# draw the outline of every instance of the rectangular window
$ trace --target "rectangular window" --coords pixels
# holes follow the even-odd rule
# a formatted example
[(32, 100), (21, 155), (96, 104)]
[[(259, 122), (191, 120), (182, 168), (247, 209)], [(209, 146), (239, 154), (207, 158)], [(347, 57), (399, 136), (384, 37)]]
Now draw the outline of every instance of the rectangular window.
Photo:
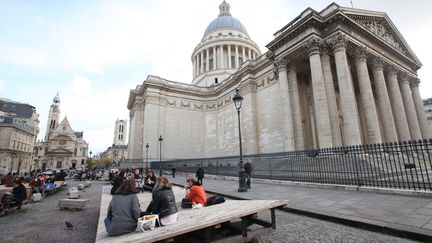
[(231, 56), (231, 68), (235, 68), (235, 56)]
[(207, 71), (207, 63), (204, 63), (204, 71)]
[(209, 70), (213, 70), (213, 59), (210, 59), (209, 62)]
[(241, 66), (243, 62), (243, 58), (241, 57), (239, 57), (239, 68)]
[(77, 148), (75, 148), (74, 151), (74, 156), (78, 155), (77, 154)]

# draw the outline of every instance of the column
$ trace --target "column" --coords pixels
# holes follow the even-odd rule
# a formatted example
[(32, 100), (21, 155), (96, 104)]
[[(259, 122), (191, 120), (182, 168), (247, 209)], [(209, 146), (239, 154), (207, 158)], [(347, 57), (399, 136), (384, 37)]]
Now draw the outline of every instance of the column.
[(343, 119), (344, 130), (346, 145), (357, 145), (361, 144), (361, 137), (356, 104), (355, 94), (354, 89), (347, 58), (346, 51), (346, 36), (339, 34), (330, 41), (333, 47), (333, 51), (335, 59), (336, 68), (339, 87), (341, 108)]
[(320, 46), (322, 42), (319, 38), (312, 38), (306, 43), (305, 43), (304, 47), (308, 53), (309, 57), (311, 74), (311, 78), (313, 93), (313, 99), (315, 111), (316, 128), (319, 147), (322, 148), (328, 148), (333, 146), (332, 142), (330, 120), (325, 89), (324, 79), (320, 57)]
[(360, 47), (357, 51), (355, 58), (355, 63), (357, 74), (360, 91), (360, 97), (364, 111), (364, 115), (365, 119), (367, 136), (368, 136), (367, 142), (370, 144), (382, 143), (382, 139), (379, 124), (378, 117), (373, 94), (367, 65), (367, 51), (366, 47)]
[(295, 66), (290, 65), (288, 69), (288, 87), (290, 92), (293, 120), (295, 148), (297, 150), (304, 150), (305, 148), (303, 129), (303, 125), (302, 121), (303, 119), (301, 109), (299, 93), (298, 85), (297, 74)]
[(220, 58), (221, 56), (220, 61), (220, 68), (223, 69), (224, 67), (224, 60), (223, 49), (223, 45), (221, 45), (220, 48)]
[(283, 136), (283, 145), (284, 151), (295, 151), (295, 145), (293, 123), (290, 99), (289, 95), (290, 95), (288, 83), (287, 70), (287, 61), (283, 58), (276, 61), (276, 64), (279, 76), (279, 91), (280, 97), (281, 117), (281, 121)]
[(226, 46), (228, 47), (228, 68), (231, 69), (232, 68), (231, 57), (231, 45)]
[(213, 50), (213, 70), (216, 70), (217, 68), (217, 60), (216, 62), (217, 58), (216, 52), (216, 48), (214, 45)]
[(209, 65), (210, 67), (209, 62), (209, 48), (206, 48), (206, 70), (204, 71), (208, 72), (210, 70), (209, 67), (210, 69)]
[(410, 87), (409, 80), (408, 76), (406, 74), (402, 74), (400, 78), (399, 79), (399, 85), (406, 114), (409, 128), (410, 135), (412, 140), (418, 140), (422, 138), (419, 122), (415, 106), (414, 105), (413, 99)]
[(393, 65), (387, 72), (387, 85), (388, 87), (390, 100), (396, 126), (398, 135), (399, 141), (403, 141), (410, 140), (411, 138), (410, 134), (404, 106), (403, 103), (402, 98), (398, 84), (397, 71)]
[(239, 68), (239, 58), (238, 49), (238, 45), (235, 45), (235, 68)]
[(242, 59), (244, 63), (246, 61), (245, 48), (246, 47), (242, 46)]
[(428, 125), (426, 117), (422, 100), (420, 95), (419, 88), (420, 79), (416, 79), (410, 82), (412, 96), (416, 111), (421, 131), (422, 137), (424, 139), (428, 139), (432, 137), (432, 133), (431, 129)]
[(321, 61), (325, 86), (325, 90), (326, 94), (330, 120), (331, 129), (331, 133), (333, 146), (337, 147), (338, 146), (342, 146), (342, 137), (340, 129), (339, 120), (339, 113), (337, 108), (337, 104), (333, 78), (330, 61), (330, 57), (328, 53), (328, 47), (326, 46), (322, 48), (321, 57)]
[(203, 73), (204, 72), (204, 68), (203, 55), (203, 51), (201, 51), (200, 54), (200, 73)]
[(197, 76), (198, 71), (197, 58), (197, 54), (194, 58), (194, 76)]
[(251, 50), (252, 49), (248, 48), (248, 59), (251, 60), (252, 59), (251, 56)]
[(375, 91), (376, 89), (378, 107), (379, 107), (382, 126), (384, 133), (384, 142), (395, 142), (399, 140), (397, 134), (396, 127), (388, 93), (385, 81), (383, 69), (383, 60), (380, 56), (379, 58), (374, 59), (372, 67), (373, 71), (372, 70), (375, 86)]

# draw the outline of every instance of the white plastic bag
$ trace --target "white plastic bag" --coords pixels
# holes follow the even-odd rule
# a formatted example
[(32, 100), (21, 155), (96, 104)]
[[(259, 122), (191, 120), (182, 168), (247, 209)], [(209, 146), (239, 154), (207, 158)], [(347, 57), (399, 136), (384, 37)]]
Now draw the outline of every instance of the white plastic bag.
[(152, 214), (150, 215), (146, 215), (138, 219), (138, 227), (141, 232), (143, 232), (147, 230), (153, 230), (156, 226), (157, 221), (159, 224), (159, 218), (157, 214)]

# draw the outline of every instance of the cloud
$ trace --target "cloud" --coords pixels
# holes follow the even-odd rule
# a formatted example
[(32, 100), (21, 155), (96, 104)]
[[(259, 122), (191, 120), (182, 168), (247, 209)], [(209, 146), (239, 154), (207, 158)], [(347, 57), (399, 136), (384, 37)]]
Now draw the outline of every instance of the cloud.
[(92, 81), (82, 76), (75, 76), (72, 81), (72, 91), (76, 94), (78, 95), (89, 96), (91, 95), (93, 90), (92, 85)]

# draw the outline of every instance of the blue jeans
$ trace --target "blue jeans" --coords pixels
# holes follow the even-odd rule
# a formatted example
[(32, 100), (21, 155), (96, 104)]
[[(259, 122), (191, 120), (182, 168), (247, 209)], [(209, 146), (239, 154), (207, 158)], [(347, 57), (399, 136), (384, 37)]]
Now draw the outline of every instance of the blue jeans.
[(250, 187), (251, 183), (251, 175), (247, 173), (245, 174), (246, 180), (246, 186), (249, 187)]
[(104, 219), (104, 223), (106, 227), (111, 223), (111, 219), (110, 221), (107, 217)]

